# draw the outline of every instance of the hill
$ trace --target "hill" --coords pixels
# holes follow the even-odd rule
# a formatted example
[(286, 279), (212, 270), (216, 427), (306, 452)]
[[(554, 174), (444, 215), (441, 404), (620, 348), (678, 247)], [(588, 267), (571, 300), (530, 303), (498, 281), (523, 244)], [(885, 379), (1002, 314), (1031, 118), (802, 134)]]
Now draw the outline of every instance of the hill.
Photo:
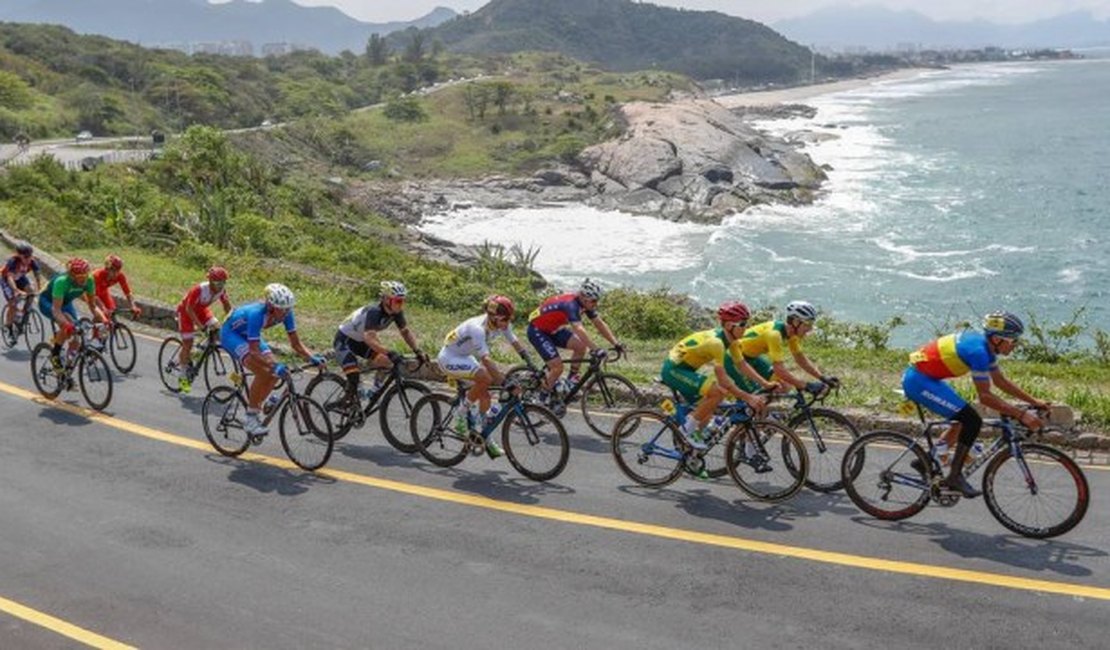
[[(701, 79), (721, 78), (746, 84), (768, 82), (794, 82), (808, 77), (812, 60), (809, 50), (787, 39), (760, 23), (715, 12), (688, 11), (623, 0), (493, 0), (478, 10), (428, 30), (428, 42), (440, 41), (451, 51), (471, 53), (507, 53), (528, 50), (552, 50), (614, 70), (662, 69)], [(395, 33), (389, 38), (395, 46), (403, 46), (405, 35)]]
[(455, 11), (441, 7), (414, 21), (377, 24), (361, 22), (332, 7), (305, 7), (288, 0), (264, 0), (257, 2), (234, 0), (225, 4), (213, 5), (204, 0), (33, 0), (6, 0), (0, 7), (0, 21), (62, 25), (84, 34), (95, 34), (147, 45), (183, 45), (206, 42), (239, 41), (251, 43), (257, 55), (266, 43), (294, 43), (334, 54), (344, 50), (361, 53), (372, 33), (384, 34), (413, 27), (422, 28), (435, 26), (456, 16)]

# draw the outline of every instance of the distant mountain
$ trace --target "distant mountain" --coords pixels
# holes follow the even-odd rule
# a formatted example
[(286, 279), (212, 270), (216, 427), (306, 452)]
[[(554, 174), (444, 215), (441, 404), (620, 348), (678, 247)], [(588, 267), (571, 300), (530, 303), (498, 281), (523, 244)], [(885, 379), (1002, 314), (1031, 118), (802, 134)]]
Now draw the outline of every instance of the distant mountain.
[[(578, 59), (593, 62), (607, 69), (622, 71), (657, 68), (685, 74), (698, 79), (719, 78), (749, 82), (793, 82), (810, 74), (811, 53), (760, 23), (719, 13), (673, 9), (630, 0), (492, 0), (482, 8), (429, 30), (428, 41), (441, 40), (449, 50), (474, 53), (504, 53), (525, 50), (557, 51)], [(391, 38), (394, 47), (402, 46), (405, 36), (395, 33)]]
[(825, 8), (807, 16), (776, 22), (774, 28), (789, 38), (803, 44), (837, 48), (859, 46), (880, 50), (894, 48), (903, 44), (915, 44), (924, 47), (1075, 47), (1110, 44), (1110, 21), (1099, 21), (1087, 12), (1074, 12), (1043, 20), (1019, 25), (1002, 25), (981, 20), (966, 22), (939, 22), (913, 11), (896, 11), (876, 6)]
[(264, 0), (257, 2), (237, 0), (224, 4), (213, 5), (204, 0), (4, 0), (0, 5), (0, 21), (57, 24), (69, 27), (79, 33), (96, 34), (147, 45), (196, 42), (245, 41), (252, 43), (257, 54), (264, 43), (284, 42), (308, 45), (333, 54), (345, 49), (361, 53), (372, 33), (385, 34), (415, 26), (419, 28), (434, 27), (457, 16), (453, 10), (441, 7), (414, 21), (377, 24), (361, 22), (332, 7), (305, 7), (288, 0)]

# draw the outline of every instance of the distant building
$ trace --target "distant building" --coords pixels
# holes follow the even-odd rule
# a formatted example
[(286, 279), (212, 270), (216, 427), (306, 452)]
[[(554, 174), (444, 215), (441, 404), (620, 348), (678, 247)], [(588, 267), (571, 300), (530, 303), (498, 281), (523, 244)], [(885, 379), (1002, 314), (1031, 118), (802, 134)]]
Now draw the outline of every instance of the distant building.
[(318, 49), (304, 44), (287, 42), (273, 42), (269, 43), (264, 43), (261, 47), (261, 56), (265, 57), (286, 55), (298, 51), (306, 51)]
[(194, 43), (192, 47), (192, 54), (197, 54), (201, 53), (210, 54), (217, 54), (231, 56), (253, 56), (253, 45), (248, 41), (237, 40), (235, 41), (226, 41), (204, 42)]

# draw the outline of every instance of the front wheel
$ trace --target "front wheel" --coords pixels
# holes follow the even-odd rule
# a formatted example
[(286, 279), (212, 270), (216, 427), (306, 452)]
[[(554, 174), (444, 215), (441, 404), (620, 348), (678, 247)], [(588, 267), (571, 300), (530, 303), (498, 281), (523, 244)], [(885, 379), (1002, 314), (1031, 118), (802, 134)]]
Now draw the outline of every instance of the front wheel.
[(792, 431), (772, 421), (762, 420), (746, 423), (733, 429), (725, 443), (725, 460), (729, 474), (740, 489), (754, 498), (768, 502), (779, 502), (794, 496), (804, 485), (808, 470), (808, 456), (804, 444)]
[(245, 431), (242, 421), (245, 415), (247, 406), (241, 392), (230, 387), (217, 387), (206, 395), (202, 405), (202, 421), (205, 434), (211, 444), (222, 456), (237, 457), (245, 451), (250, 444), (250, 437)]
[(806, 411), (801, 411), (792, 417), (787, 425), (805, 443), (810, 463), (806, 486), (815, 491), (826, 493), (837, 491), (843, 487), (842, 470), (843, 455), (849, 445), (859, 437), (858, 430), (847, 417), (831, 409), (816, 408)]
[(26, 313), (23, 328), (23, 335), (26, 343), (29, 349), (45, 341), (45, 329), (42, 316), (35, 310), (32, 309)]
[(409, 433), (409, 422), (415, 402), (425, 395), (431, 393), (431, 389), (419, 382), (410, 380), (403, 380), (399, 383), (394, 383), (380, 399), (379, 412), (380, 427), (384, 438), (397, 450), (407, 454), (415, 454), (418, 450)]
[(1022, 458), (1016, 458), (1009, 448), (1003, 450), (992, 459), (984, 472), (983, 483), (984, 500), (993, 516), (1006, 528), (1023, 536), (1040, 539), (1062, 535), (1076, 526), (1084, 517), (1089, 505), (1089, 488), (1087, 480), (1080, 467), (1067, 455), (1050, 446), (1032, 443), (1022, 443)]
[(113, 364), (121, 374), (127, 374), (135, 367), (137, 352), (135, 337), (129, 327), (123, 323), (116, 322), (112, 325), (112, 329), (109, 341), (109, 351)]
[(232, 375), (238, 371), (238, 365), (230, 353), (217, 344), (204, 357), (202, 372), (204, 376), (206, 388), (210, 391), (220, 386), (232, 386)]
[(82, 354), (77, 366), (77, 370), (81, 392), (89, 406), (95, 410), (100, 411), (107, 407), (111, 400), (113, 389), (113, 377), (107, 362), (102, 355), (92, 349), (85, 349)]
[(330, 421), (323, 407), (314, 400), (302, 395), (293, 395), (291, 399), (287, 400), (280, 416), (279, 427), (281, 442), (288, 457), (299, 467), (308, 471), (313, 471), (325, 465), (332, 454), (334, 442)]
[(567, 433), (558, 418), (549, 410), (538, 405), (518, 403), (508, 413), (502, 426), (502, 438), (506, 454), (513, 467), (524, 476), (535, 481), (545, 481), (553, 479), (563, 471), (568, 461), (570, 447)]
[(440, 467), (451, 467), (460, 463), (469, 452), (469, 433), (458, 432), (454, 428), (455, 413), (457, 408), (452, 399), (438, 393), (433, 393), (423, 396), (414, 404), (410, 424), (410, 431), (415, 445), (420, 454), (430, 462)]
[(634, 410), (619, 418), (612, 429), (611, 448), (616, 463), (624, 474), (639, 484), (651, 487), (661, 487), (676, 481), (683, 471), (683, 455), (678, 446), (679, 431), (669, 417), (652, 410)]
[(65, 386), (64, 373), (55, 370), (51, 361), (52, 345), (44, 342), (37, 345), (32, 352), (31, 366), (33, 378), (36, 387), (43, 396), (49, 399), (54, 399), (61, 393)]
[(175, 393), (180, 392), (180, 385), (178, 375), (180, 368), (179, 360), (182, 343), (178, 337), (170, 336), (163, 340), (158, 353), (158, 369), (160, 380), (167, 389)]
[(640, 390), (630, 381), (617, 373), (599, 373), (593, 377), (583, 390), (580, 403), (582, 414), (587, 424), (593, 432), (604, 438), (610, 438), (613, 424), (623, 414), (639, 407), (642, 401)]
[(875, 431), (863, 435), (849, 446), (842, 461), (842, 475), (845, 491), (854, 504), (867, 514), (882, 520), (899, 520), (909, 518), (922, 510), (929, 502), (932, 462), (924, 450), (908, 436), (894, 431)]
[(324, 372), (312, 377), (305, 389), (305, 394), (315, 400), (324, 407), (331, 422), (333, 439), (337, 441), (341, 439), (349, 433), (353, 425), (351, 414), (352, 406), (346, 401), (346, 379), (341, 375), (331, 372)]

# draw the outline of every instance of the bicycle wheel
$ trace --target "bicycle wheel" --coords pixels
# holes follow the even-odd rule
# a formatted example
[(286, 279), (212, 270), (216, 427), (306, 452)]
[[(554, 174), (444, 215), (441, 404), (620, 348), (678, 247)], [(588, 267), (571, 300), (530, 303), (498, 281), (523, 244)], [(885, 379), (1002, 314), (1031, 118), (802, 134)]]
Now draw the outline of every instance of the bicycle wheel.
[(206, 389), (210, 391), (220, 386), (233, 386), (232, 375), (239, 370), (238, 364), (230, 353), (217, 344), (203, 359), (201, 371), (204, 377)]
[(65, 386), (65, 380), (62, 374), (55, 370), (50, 360), (53, 345), (44, 342), (37, 345), (32, 352), (31, 366), (34, 383), (39, 392), (45, 397), (51, 399), (56, 398), (62, 391)]
[(418, 381), (404, 380), (400, 384), (394, 383), (380, 399), (379, 410), (380, 428), (385, 439), (397, 450), (407, 454), (417, 454), (417, 448), (411, 437), (408, 424), (415, 402), (425, 395), (431, 393), (431, 389)]
[(1050, 446), (1032, 443), (1022, 443), (1022, 461), (1014, 457), (1009, 448), (1005, 448), (990, 461), (984, 473), (983, 482), (984, 499), (992, 515), (1006, 528), (1023, 536), (1040, 539), (1058, 536), (1071, 530), (1084, 518), (1089, 504), (1089, 485), (1080, 467), (1064, 453)]
[[(18, 325), (14, 323), (10, 328), (7, 326), (2, 326), (2, 331), (0, 331), (0, 339), (5, 349), (9, 349), (13, 348), (18, 344), (19, 336)], [(3, 315), (6, 317), (8, 311), (12, 308), (13, 302), (8, 302), (2, 310)], [(0, 321), (1, 326), (3, 321)]]
[(81, 392), (89, 406), (93, 409), (99, 411), (107, 407), (111, 400), (113, 389), (113, 377), (107, 362), (101, 354), (92, 349), (86, 349), (82, 352), (76, 368)]
[(349, 433), (353, 424), (350, 414), (350, 407), (346, 402), (346, 382), (343, 376), (330, 372), (324, 372), (312, 377), (305, 389), (305, 394), (321, 404), (327, 413), (331, 423), (333, 440), (338, 441)]
[(538, 403), (537, 397), (542, 385), (542, 375), (538, 375), (526, 365), (516, 365), (506, 372), (505, 377), (504, 384), (514, 384), (520, 386), (521, 390), (521, 400), (530, 403)]
[[(910, 517), (921, 511), (929, 501), (931, 476), (924, 470), (933, 465), (925, 451), (908, 436), (894, 431), (874, 431), (863, 435), (849, 446), (842, 462), (843, 487), (854, 504), (867, 514), (882, 520), (898, 520)], [(915, 469), (914, 462), (923, 469)]]
[(570, 446), (566, 431), (556, 416), (549, 410), (538, 405), (521, 403), (511, 408), (502, 425), (502, 440), (507, 457), (515, 469), (527, 478), (541, 482), (553, 479), (563, 471), (568, 461)]
[(236, 457), (243, 453), (250, 444), (250, 438), (244, 429), (242, 422), (246, 409), (246, 402), (241, 392), (230, 387), (217, 387), (207, 394), (202, 405), (202, 421), (205, 434), (211, 444), (223, 456)]
[(725, 442), (725, 459), (729, 474), (740, 489), (754, 498), (769, 502), (780, 502), (792, 496), (804, 486), (808, 468), (808, 458), (804, 444), (792, 431), (772, 421), (761, 420), (746, 423), (734, 429)]
[(281, 442), (288, 457), (300, 468), (310, 471), (318, 469), (326, 464), (332, 454), (334, 443), (330, 420), (323, 407), (314, 400), (303, 395), (293, 395), (291, 400), (287, 400), (280, 416), (279, 427)]
[(458, 433), (452, 429), (456, 407), (452, 399), (440, 394), (432, 393), (422, 397), (414, 404), (410, 424), (410, 431), (419, 453), (430, 462), (441, 467), (450, 467), (458, 464), (465, 458), (469, 450), (467, 435)]
[(179, 367), (179, 360), (182, 341), (173, 335), (164, 339), (159, 349), (158, 356), (158, 367), (159, 377), (165, 388), (175, 393), (181, 392), (177, 375)]
[(599, 373), (593, 377), (583, 389), (580, 402), (582, 414), (587, 424), (593, 432), (604, 438), (609, 438), (615, 422), (622, 414), (640, 407), (642, 398), (640, 391), (633, 383), (621, 375), (613, 373)]
[[(848, 418), (838, 412), (822, 407), (796, 413), (789, 421), (787, 425), (805, 444), (810, 465), (805, 485), (815, 491), (826, 493), (837, 491), (843, 487), (842, 470), (843, 455), (850, 443), (859, 437), (858, 431)], [(853, 473), (858, 471), (858, 466), (853, 468)]]
[(24, 320), (23, 333), (24, 339), (29, 349), (45, 341), (45, 328), (42, 316), (35, 310), (29, 308)]
[(651, 410), (634, 410), (619, 418), (612, 428), (611, 449), (618, 466), (624, 474), (641, 485), (652, 487), (662, 487), (675, 481), (683, 471), (682, 456), (677, 443), (680, 433), (675, 425), (667, 416)]
[(136, 362), (137, 351), (135, 338), (130, 328), (124, 323), (116, 322), (113, 326), (109, 341), (109, 353), (114, 365), (120, 373), (127, 374), (133, 369)]

